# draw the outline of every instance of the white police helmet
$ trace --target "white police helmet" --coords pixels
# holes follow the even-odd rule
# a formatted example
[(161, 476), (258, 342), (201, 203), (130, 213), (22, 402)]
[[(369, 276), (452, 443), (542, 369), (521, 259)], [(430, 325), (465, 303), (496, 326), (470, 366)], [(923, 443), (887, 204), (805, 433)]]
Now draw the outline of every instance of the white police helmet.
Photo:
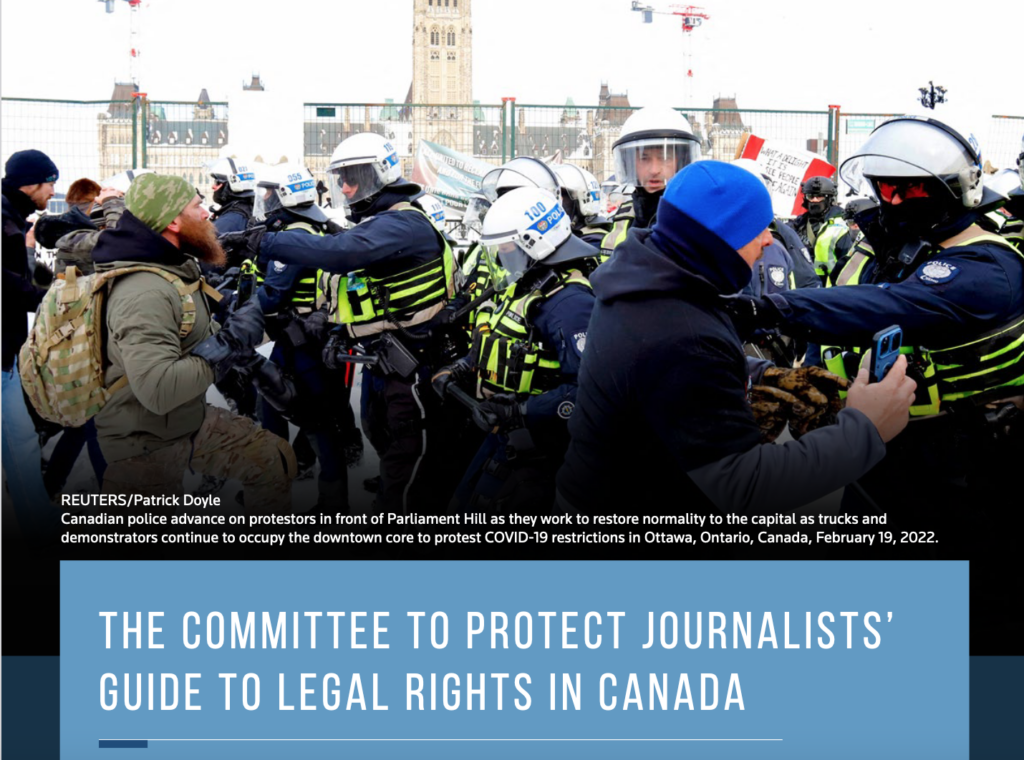
[[(327, 174), (332, 207), (345, 208), (376, 195), (385, 187), (401, 179), (401, 166), (397, 152), (391, 142), (381, 135), (374, 133), (359, 133), (342, 141), (332, 155)], [(347, 185), (353, 193), (348, 198), (342, 190)]]
[(126, 193), (134, 179), (145, 174), (154, 173), (152, 169), (137, 168), (118, 173), (112, 176), (100, 183), (103, 188), (110, 187), (122, 193)]
[(432, 195), (425, 193), (412, 202), (425, 212), (436, 228), (443, 231), (446, 218), (445, 206), (439, 199)]
[(596, 216), (601, 212), (601, 199), (600, 186), (593, 174), (575, 165), (563, 163), (552, 166), (558, 178), (562, 188), (574, 202), (580, 215), (586, 219)]
[[(929, 116), (904, 115), (887, 121), (877, 127), (857, 152), (840, 166), (840, 177), (859, 194), (868, 194), (880, 201), (890, 200), (892, 191), (889, 187), (915, 180), (941, 187), (966, 208), (977, 208), (982, 202), (983, 192), (981, 151), (977, 140), (972, 133), (959, 131)], [(926, 187), (918, 192), (928, 192)]]
[(254, 195), (254, 217), (262, 222), (270, 214), (282, 207), (287, 208), (311, 221), (326, 222), (328, 218), (316, 204), (317, 196), (313, 174), (304, 165), (296, 163), (284, 163), (274, 166), (264, 166), (259, 169), (256, 178), (256, 191)]
[(552, 168), (540, 160), (530, 157), (516, 157), (488, 173), (482, 178), (480, 193), (493, 203), (499, 197), (514, 188), (523, 187), (541, 188), (557, 196), (559, 192), (559, 181)]
[(623, 124), (620, 137), (613, 145), (617, 181), (643, 188), (649, 192), (660, 192), (672, 177), (685, 166), (698, 160), (701, 156), (700, 145), (685, 117), (674, 109), (667, 107), (646, 107), (632, 114)]
[(572, 235), (570, 220), (555, 195), (541, 188), (517, 188), (511, 190), (495, 201), (484, 220), (480, 242), (495, 277), (495, 289), (500, 290), (521, 278), (528, 268), (540, 261), (550, 265), (594, 255), (595, 250)]
[(253, 190), (255, 186), (255, 171), (249, 163), (232, 157), (225, 157), (207, 164), (207, 171), (215, 184), (226, 184), (231, 193), (238, 195), (247, 193)]

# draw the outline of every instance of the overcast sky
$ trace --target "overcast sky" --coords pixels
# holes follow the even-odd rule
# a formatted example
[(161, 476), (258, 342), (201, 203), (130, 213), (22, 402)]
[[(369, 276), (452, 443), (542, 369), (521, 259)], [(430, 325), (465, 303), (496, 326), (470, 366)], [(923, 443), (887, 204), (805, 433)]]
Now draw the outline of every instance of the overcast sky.
[[(704, 9), (712, 18), (692, 35), (695, 106), (710, 107), (714, 95), (736, 95), (740, 108), (820, 110), (837, 103), (847, 112), (903, 112), (913, 107), (917, 89), (931, 79), (949, 89), (947, 113), (1024, 115), (1024, 100), (1019, 81), (1023, 3), (1019, 1), (959, 3), (955, 12), (940, 9), (952, 4), (877, 0), (705, 0)], [(412, 0), (290, 0), (276, 3), (233, 0), (143, 0), (141, 19), (142, 88), (155, 100), (193, 100), (204, 86), (214, 100), (227, 99), (256, 71), (271, 88), (286, 88), (304, 100), (351, 102), (403, 101), (411, 79)], [(499, 103), (502, 96), (515, 96), (519, 103), (562, 103), (571, 96), (578, 105), (595, 105), (602, 80), (615, 92), (628, 91), (632, 105), (684, 105), (685, 40), (677, 16), (657, 15), (649, 26), (630, 7), (630, 0), (473, 0), (474, 55), (473, 96), (483, 103)], [(102, 100), (110, 95), (114, 81), (129, 79), (129, 7), (121, 0), (111, 15), (95, 0), (4, 0), (0, 12), (2, 34), (0, 88), (4, 96)], [(658, 10), (672, 11), (671, 3), (651, 3)]]

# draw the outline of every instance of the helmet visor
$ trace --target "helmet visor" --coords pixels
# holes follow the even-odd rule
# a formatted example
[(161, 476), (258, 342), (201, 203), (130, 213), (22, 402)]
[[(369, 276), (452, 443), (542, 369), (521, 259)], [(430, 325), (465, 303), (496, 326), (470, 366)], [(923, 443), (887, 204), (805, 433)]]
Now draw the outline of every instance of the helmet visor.
[(696, 141), (677, 137), (661, 137), (636, 140), (621, 144), (613, 149), (616, 169), (616, 178), (621, 182), (634, 185), (652, 193), (662, 191), (670, 179), (684, 167), (698, 160), (701, 154), (699, 145)]
[(496, 292), (503, 292), (520, 279), (525, 273), (533, 259), (511, 239), (504, 242), (487, 244), (482, 245), (484, 260), (488, 268), (492, 284)]
[(351, 206), (378, 193), (384, 188), (385, 184), (374, 166), (367, 163), (361, 163), (341, 166), (335, 165), (330, 166), (327, 171), (328, 183), (332, 207), (345, 211), (347, 216)]
[(271, 214), (282, 207), (281, 197), (277, 186), (260, 184), (255, 188), (253, 214), (255, 219), (259, 221), (263, 221)]
[(492, 202), (481, 196), (474, 196), (470, 198), (463, 219), (463, 224), (471, 237), (478, 240), (482, 232), (484, 219), (491, 205)]
[(535, 187), (544, 189), (554, 194), (558, 192), (558, 183), (553, 171), (540, 162), (529, 159), (514, 159), (506, 165), (487, 173), (482, 180), (480, 192), (486, 198), (492, 202), (507, 191), (520, 187)]
[(862, 154), (846, 160), (840, 168), (840, 176), (857, 194), (871, 197), (879, 202), (892, 203), (895, 197), (905, 200), (927, 197), (939, 198), (943, 196), (956, 200), (962, 197), (960, 176), (956, 174), (941, 176), (933, 173), (924, 167), (904, 160), (878, 154)]

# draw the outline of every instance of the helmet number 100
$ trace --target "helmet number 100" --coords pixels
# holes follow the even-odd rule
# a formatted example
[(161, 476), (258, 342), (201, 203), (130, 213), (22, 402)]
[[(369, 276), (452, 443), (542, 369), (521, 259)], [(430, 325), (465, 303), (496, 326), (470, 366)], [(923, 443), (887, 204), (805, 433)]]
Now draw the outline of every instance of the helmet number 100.
[(532, 222), (538, 219), (547, 211), (546, 207), (543, 203), (539, 202), (528, 210), (524, 212), (528, 219), (528, 220)]

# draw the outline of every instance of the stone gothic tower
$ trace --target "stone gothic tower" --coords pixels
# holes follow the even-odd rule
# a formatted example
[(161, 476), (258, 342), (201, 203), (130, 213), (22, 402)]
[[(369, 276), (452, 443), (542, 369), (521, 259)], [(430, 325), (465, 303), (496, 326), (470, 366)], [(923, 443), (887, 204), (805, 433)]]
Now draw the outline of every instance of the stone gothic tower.
[(419, 104), (472, 104), (472, 37), (471, 0), (414, 0), (413, 57), (413, 78), (411, 102)]

